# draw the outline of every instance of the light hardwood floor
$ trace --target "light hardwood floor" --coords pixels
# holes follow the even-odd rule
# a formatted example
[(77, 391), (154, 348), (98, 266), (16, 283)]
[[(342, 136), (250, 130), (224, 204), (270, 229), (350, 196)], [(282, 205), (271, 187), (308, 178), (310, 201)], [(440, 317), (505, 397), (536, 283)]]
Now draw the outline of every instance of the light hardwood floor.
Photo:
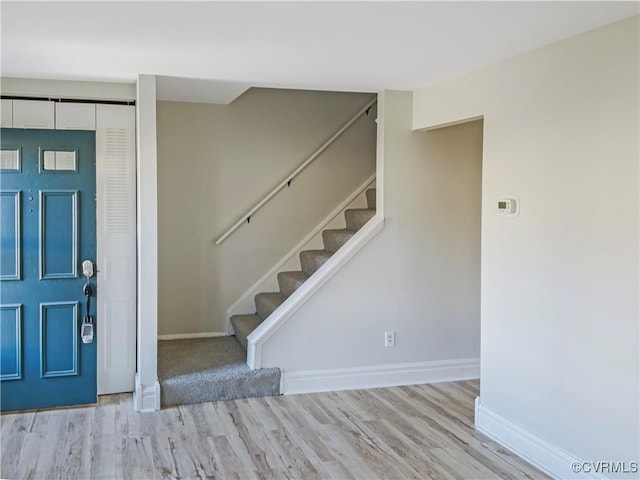
[(134, 413), (130, 394), (103, 397), (97, 406), (1, 415), (1, 477), (13, 479), (97, 479), (208, 478), (237, 479), (263, 478), (426, 479), (494, 479), (549, 478), (473, 429), (473, 402), (478, 393), (478, 381), (461, 382), (237, 400), (170, 407), (154, 413)]

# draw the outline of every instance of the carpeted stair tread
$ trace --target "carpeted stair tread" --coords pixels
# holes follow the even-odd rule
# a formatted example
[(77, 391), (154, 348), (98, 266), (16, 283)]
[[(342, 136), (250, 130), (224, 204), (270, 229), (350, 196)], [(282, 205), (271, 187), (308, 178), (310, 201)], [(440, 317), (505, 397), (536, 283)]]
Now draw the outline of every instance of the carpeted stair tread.
[(230, 323), (232, 324), (236, 338), (245, 349), (247, 349), (247, 338), (252, 331), (263, 321), (257, 314), (252, 314), (250, 315), (235, 315), (230, 318)]
[(347, 229), (354, 230), (358, 230), (371, 219), (375, 215), (376, 211), (373, 209), (349, 209), (345, 211), (346, 225)]
[(356, 232), (352, 230), (344, 229), (329, 229), (323, 231), (322, 234), (323, 241), (326, 251), (335, 252), (345, 244)]
[(368, 208), (371, 209), (375, 210), (376, 208), (376, 190), (375, 188), (371, 188), (366, 191), (366, 196)]
[(246, 365), (246, 352), (233, 337), (215, 337), (213, 338), (185, 339), (158, 342), (158, 378), (161, 389), (161, 401), (163, 406), (197, 403), (253, 397), (280, 395), (280, 378), (281, 372), (279, 368), (266, 368), (253, 371)]
[(280, 290), (280, 293), (288, 297), (296, 290), (309, 278), (309, 274), (302, 271), (287, 271), (278, 273), (277, 277)]
[(302, 267), (302, 271), (310, 275), (311, 275), (327, 261), (331, 257), (332, 253), (325, 250), (308, 250), (300, 252), (300, 262)]
[(285, 301), (287, 297), (281, 293), (272, 292), (274, 293), (260, 293), (255, 296), (255, 303), (256, 307), (257, 315), (263, 319), (265, 319), (281, 304)]

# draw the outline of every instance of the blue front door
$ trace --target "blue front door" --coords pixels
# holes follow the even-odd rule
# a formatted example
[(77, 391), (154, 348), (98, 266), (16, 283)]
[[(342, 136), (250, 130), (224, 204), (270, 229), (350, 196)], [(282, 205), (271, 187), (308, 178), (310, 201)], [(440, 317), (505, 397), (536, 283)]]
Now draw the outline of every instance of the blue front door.
[[(4, 411), (79, 404), (96, 402), (96, 339), (91, 343), (82, 343), (80, 328), (86, 312), (86, 302), (83, 290), (85, 283), (81, 265), (84, 260), (96, 261), (96, 207), (95, 132), (16, 129), (0, 129), (2, 156), (0, 163), (0, 340), (1, 345), (0, 384), (0, 410)], [(91, 307), (91, 315), (95, 316), (95, 295)]]

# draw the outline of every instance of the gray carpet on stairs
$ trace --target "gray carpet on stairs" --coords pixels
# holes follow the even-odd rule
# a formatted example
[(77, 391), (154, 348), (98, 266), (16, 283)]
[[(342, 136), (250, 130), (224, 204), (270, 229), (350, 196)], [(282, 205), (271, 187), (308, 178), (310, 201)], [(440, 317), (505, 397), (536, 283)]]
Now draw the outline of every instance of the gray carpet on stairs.
[(280, 369), (276, 368), (261, 369), (253, 371), (246, 365), (246, 352), (234, 336), (196, 339), (176, 340), (164, 340), (158, 342), (158, 376), (161, 389), (161, 402), (164, 406), (252, 397), (280, 395)]

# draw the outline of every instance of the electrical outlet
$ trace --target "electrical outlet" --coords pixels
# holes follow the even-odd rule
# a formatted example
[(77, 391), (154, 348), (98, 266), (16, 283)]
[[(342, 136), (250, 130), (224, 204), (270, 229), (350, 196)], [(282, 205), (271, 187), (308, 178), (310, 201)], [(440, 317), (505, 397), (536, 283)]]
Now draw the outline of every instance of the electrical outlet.
[(393, 331), (386, 331), (385, 334), (385, 347), (395, 347), (395, 332)]

